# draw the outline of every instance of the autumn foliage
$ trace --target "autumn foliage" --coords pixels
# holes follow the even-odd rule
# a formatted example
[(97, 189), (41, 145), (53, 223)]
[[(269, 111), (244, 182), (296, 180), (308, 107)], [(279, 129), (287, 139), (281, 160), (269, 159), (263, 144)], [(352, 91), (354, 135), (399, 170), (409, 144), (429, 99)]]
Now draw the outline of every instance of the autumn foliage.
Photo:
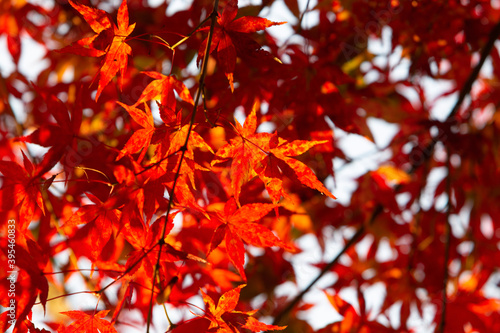
[[(0, 64), (0, 180), (0, 279), (1, 330), (19, 332), (342, 332), (500, 332), (499, 244), (500, 240), (500, 54), (496, 41), (500, 34), (500, 8), (491, 1), (296, 1), (202, 0), (179, 2), (79, 0), (31, 1), (5, 0), (0, 5), (0, 51), (13, 65), (9, 72)], [(30, 50), (24, 41), (30, 40), (45, 50), (42, 69), (34, 73), (21, 64)], [(372, 149), (372, 155), (356, 154), (356, 141)], [(307, 243), (317, 246), (318, 256), (307, 254)]]

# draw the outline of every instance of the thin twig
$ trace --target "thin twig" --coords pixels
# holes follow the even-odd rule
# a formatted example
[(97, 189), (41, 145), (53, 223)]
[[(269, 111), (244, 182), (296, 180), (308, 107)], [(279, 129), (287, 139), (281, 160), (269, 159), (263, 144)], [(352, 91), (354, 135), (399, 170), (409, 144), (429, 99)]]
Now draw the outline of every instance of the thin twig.
[(197, 32), (200, 27), (205, 24), (208, 20), (212, 18), (213, 17), (209, 16), (201, 22), (197, 27), (193, 29), (193, 31), (186, 36), (184, 37), (170, 48), (171, 49), (173, 50), (174, 49), (185, 41), (190, 37), (196, 32)]
[(325, 266), (314, 280), (302, 291), (277, 315), (274, 319), (273, 325), (278, 325), (282, 320), (301, 300), (304, 295), (328, 272), (329, 272), (332, 267), (337, 264), (340, 258), (351, 246), (355, 244), (360, 237), (364, 234), (365, 229), (363, 224), (357, 231), (353, 236), (346, 244), (339, 254), (329, 263)]
[(460, 92), (458, 99), (454, 107), (448, 116), (448, 120), (452, 119), (458, 112), (465, 98), (470, 92), (473, 84), (476, 80), (483, 65), (486, 59), (489, 55), (494, 46), (495, 42), (500, 35), (500, 21), (494, 27), (490, 33), (488, 41), (484, 47), (481, 53), (479, 62), (472, 71)]
[(303, 12), (301, 13), (298, 24), (298, 31), (300, 32), (302, 29), (302, 25), (303, 19), (305, 15), (309, 10), (309, 8), (310, 0), (307, 0), (306, 6)]

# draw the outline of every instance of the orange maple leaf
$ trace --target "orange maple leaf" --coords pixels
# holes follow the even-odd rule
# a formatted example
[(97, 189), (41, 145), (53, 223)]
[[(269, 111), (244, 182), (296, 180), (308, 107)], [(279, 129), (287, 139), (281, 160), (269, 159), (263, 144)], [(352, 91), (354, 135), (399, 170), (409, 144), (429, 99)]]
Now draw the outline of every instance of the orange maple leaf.
[(125, 145), (125, 146), (120, 152), (116, 159), (117, 160), (128, 154), (132, 154), (141, 151), (140, 155), (137, 161), (140, 163), (146, 153), (155, 130), (153, 117), (151, 111), (145, 102), (145, 112), (133, 106), (129, 106), (118, 101), (117, 103), (122, 106), (137, 123), (144, 128), (134, 132)]
[(160, 116), (166, 124), (176, 117), (175, 116), (176, 99), (174, 91), (178, 93), (179, 97), (183, 100), (193, 105), (194, 103), (192, 96), (186, 86), (180, 81), (173, 76), (169, 76), (156, 72), (148, 71), (142, 73), (147, 75), (154, 79), (156, 79), (148, 84), (137, 101), (134, 106), (144, 102), (159, 98), (163, 107), (160, 110)]
[[(123, 85), (123, 77), (127, 67), (128, 57), (132, 51), (131, 47), (125, 43), (127, 37), (131, 34), (135, 27), (135, 23), (129, 26), (129, 16), (127, 4), (127, 0), (123, 0), (118, 10), (117, 19), (117, 26), (112, 22), (107, 13), (101, 10), (76, 3), (71, 0), (68, 2), (83, 16), (85, 20), (96, 34), (96, 35), (82, 39), (75, 44), (60, 50), (67, 52), (72, 52), (77, 54), (98, 57), (105, 55), (104, 61), (100, 69), (99, 74), (100, 74), (97, 93), (95, 100), (97, 101), (103, 90), (109, 83), (114, 76), (120, 71), (120, 78), (118, 82), (120, 90)], [(92, 44), (102, 32), (112, 34), (113, 38), (105, 51), (94, 48)]]
[(216, 306), (213, 299), (200, 289), (204, 301), (206, 305), (206, 311), (204, 317), (210, 321), (210, 325), (208, 329), (217, 329), (217, 333), (225, 333), (242, 332), (238, 329), (248, 329), (254, 332), (258, 332), (272, 330), (282, 330), (286, 328), (286, 326), (282, 326), (268, 325), (259, 321), (251, 316), (257, 311), (242, 312), (235, 310), (239, 300), (241, 289), (247, 285), (243, 284), (234, 289), (227, 291), (220, 297)]
[(269, 154), (259, 163), (263, 168), (259, 170), (259, 176), (265, 184), (270, 196), (274, 203), (278, 201), (282, 195), (286, 196), (282, 187), (281, 176), (276, 159), (283, 161), (294, 171), (295, 175), (301, 183), (326, 195), (333, 199), (337, 199), (317, 178), (313, 171), (303, 163), (296, 159), (289, 157), (298, 156), (304, 153), (314, 146), (328, 141), (315, 141), (297, 140), (290, 142), (278, 138), (275, 132), (270, 141)]
[(232, 158), (231, 170), (233, 194), (238, 204), (242, 185), (256, 175), (263, 181), (273, 202), (277, 203), (282, 196), (287, 196), (282, 186), (282, 173), (277, 164), (277, 159), (283, 161), (294, 173), (297, 178), (302, 184), (319, 191), (334, 199), (335, 197), (317, 178), (313, 172), (303, 163), (291, 157), (301, 155), (312, 147), (327, 141), (312, 141), (298, 140), (291, 142), (278, 138), (277, 134), (263, 133), (255, 133), (257, 128), (256, 105), (254, 105), (252, 111), (245, 121), (243, 126), (236, 120), (236, 129), (239, 135), (217, 151), (215, 158), (211, 163), (213, 165)]
[(266, 156), (266, 152), (259, 146), (265, 146), (269, 139), (268, 133), (263, 133), (255, 134), (257, 128), (256, 109), (255, 107), (245, 121), (243, 127), (236, 119), (235, 122), (237, 131), (239, 135), (228, 143), (220, 148), (217, 152), (215, 158), (211, 163), (212, 166), (217, 163), (222, 162), (232, 157), (231, 172), (231, 183), (236, 201), (239, 205), (239, 197), (242, 185), (255, 175), (253, 167), (257, 162), (261, 160)]
[(64, 330), (65, 333), (81, 332), (90, 333), (112, 333), (116, 331), (112, 324), (108, 321), (101, 319), (105, 317), (110, 310), (104, 310), (96, 313), (88, 314), (82, 311), (71, 311), (61, 312), (61, 313), (77, 320)]

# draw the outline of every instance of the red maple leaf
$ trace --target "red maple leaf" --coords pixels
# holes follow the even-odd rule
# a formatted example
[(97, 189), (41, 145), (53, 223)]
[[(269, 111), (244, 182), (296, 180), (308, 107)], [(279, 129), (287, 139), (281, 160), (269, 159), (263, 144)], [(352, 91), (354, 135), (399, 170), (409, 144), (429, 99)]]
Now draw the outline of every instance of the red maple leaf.
[[(2, 251), (1, 256), (5, 253), (5, 259), (9, 252), (9, 258), (15, 258), (15, 264), (10, 260), (1, 262), (5, 268), (2, 274), (2, 283), (0, 283), (0, 293), (5, 296), (0, 300), (0, 304), (5, 308), (9, 307), (14, 300), (16, 307), (14, 332), (23, 332), (22, 328), (26, 319), (30, 317), (31, 311), (37, 299), (39, 299), (45, 312), (46, 303), (49, 291), (49, 285), (46, 277), (43, 273), (49, 259), (48, 254), (43, 252), (38, 243), (30, 238), (24, 238), (23, 236), (17, 238), (16, 244), (4, 242), (7, 238), (2, 239)], [(0, 327), (5, 332), (12, 322), (13, 317), (7, 316), (8, 310), (0, 315)], [(16, 285), (15, 294), (13, 294), (12, 283)], [(14, 264), (19, 269), (14, 269)]]
[[(161, 156), (165, 156), (173, 155), (179, 152), (183, 147), (189, 130), (191, 126), (188, 124), (182, 125), (182, 113), (176, 111), (176, 102), (175, 91), (182, 100), (190, 104), (195, 104), (187, 87), (173, 76), (168, 76), (155, 72), (142, 72), (155, 79), (148, 84), (137, 101), (131, 106), (118, 102), (123, 107), (124, 107), (133, 119), (144, 128), (134, 133), (128, 141), (116, 159), (118, 160), (127, 154), (136, 153), (142, 149), (138, 162), (142, 160), (151, 141), (155, 144), (159, 143), (157, 150)], [(187, 149), (185, 156), (186, 159), (193, 160), (193, 148), (199, 148), (213, 153), (211, 148), (197, 132), (191, 130)], [(151, 112), (146, 102), (159, 99), (161, 101), (160, 105), (160, 116), (165, 124), (155, 129)], [(191, 184), (194, 184), (193, 168), (207, 170), (191, 161), (183, 164), (181, 170), (183, 174), (187, 174), (191, 180)], [(140, 103), (144, 103), (146, 110), (145, 112), (137, 108)]]
[(71, 153), (79, 150), (78, 145), (78, 141), (82, 117), (82, 111), (81, 107), (75, 105), (69, 113), (65, 104), (58, 98), (52, 94), (47, 92), (42, 92), (35, 87), (43, 98), (47, 108), (57, 123), (46, 123), (27, 136), (19, 138), (19, 141), (33, 143), (45, 147), (50, 148), (44, 156), (43, 160), (37, 167), (35, 176), (39, 177), (54, 167), (59, 161), (63, 161), (63, 166), (69, 175), (71, 171), (70, 168), (76, 166), (72, 158)]
[(42, 195), (40, 191), (40, 186), (37, 182), (37, 170), (24, 153), (22, 150), (24, 168), (15, 162), (11, 161), (0, 161), (0, 171), (3, 175), (3, 183), (0, 191), (1, 211), (7, 211), (17, 207), (19, 213), (20, 225), (20, 231), (26, 230), (31, 222), (35, 212), (35, 208), (38, 207), (45, 213), (44, 203)]
[(369, 313), (365, 313), (365, 304), (364, 295), (359, 294), (360, 311), (360, 315), (352, 305), (344, 300), (338, 295), (331, 295), (325, 291), (325, 294), (331, 304), (339, 314), (343, 316), (342, 320), (331, 324), (324, 328), (324, 332), (331, 332), (348, 333), (356, 331), (357, 332), (372, 332), (376, 333), (391, 332), (396, 332), (396, 331), (381, 324), (375, 321), (368, 320)]
[[(273, 22), (264, 18), (247, 16), (235, 20), (238, 8), (238, 0), (231, 0), (225, 6), (221, 16), (217, 20), (218, 26), (215, 27), (209, 54), (217, 50), (217, 58), (221, 67), (225, 74), (230, 84), (232, 92), (234, 90), (233, 79), (233, 74), (236, 61), (236, 57), (237, 53), (248, 52), (249, 45), (255, 51), (260, 49), (260, 46), (247, 35), (262, 30), (271, 26), (283, 24), (287, 22)], [(207, 40), (205, 38), (200, 47), (198, 53), (198, 63), (202, 58), (206, 48)], [(201, 30), (208, 30), (206, 28)]]
[[(123, 83), (123, 77), (127, 67), (128, 57), (132, 52), (131, 47), (126, 43), (126, 39), (135, 28), (135, 23), (129, 26), (129, 16), (127, 4), (127, 0), (123, 0), (118, 10), (117, 19), (117, 26), (113, 23), (109, 16), (105, 11), (79, 4), (69, 0), (69, 3), (83, 16), (85, 20), (96, 34), (93, 36), (82, 39), (70, 46), (62, 49), (61, 52), (71, 52), (81, 55), (97, 57), (105, 55), (104, 61), (99, 72), (100, 76), (95, 100), (97, 101), (103, 90), (109, 83), (114, 76), (120, 71), (120, 77), (118, 84), (121, 90)], [(110, 39), (105, 50), (98, 49), (94, 45), (96, 40), (103, 32), (106, 39)]]
[(286, 328), (286, 326), (282, 326), (268, 325), (259, 321), (251, 316), (257, 311), (242, 312), (235, 310), (239, 300), (241, 289), (247, 285), (243, 284), (236, 288), (226, 292), (220, 297), (216, 307), (214, 300), (202, 290), (201, 291), (206, 307), (204, 318), (210, 320), (210, 325), (208, 329), (217, 329), (217, 333), (224, 333), (241, 332), (240, 329), (248, 329), (254, 332), (257, 332), (271, 330), (282, 330)]
[(225, 239), (226, 249), (230, 260), (237, 269), (243, 279), (247, 279), (243, 268), (245, 251), (243, 241), (251, 245), (262, 247), (278, 246), (293, 251), (294, 249), (283, 242), (270, 230), (257, 222), (277, 206), (273, 204), (254, 203), (245, 205), (238, 209), (234, 198), (232, 198), (226, 203), (223, 211), (216, 212), (216, 217), (221, 223), (216, 229), (213, 235), (210, 243), (209, 254)]
[(291, 157), (301, 155), (312, 147), (327, 141), (314, 141), (298, 140), (291, 142), (278, 138), (277, 134), (263, 133), (255, 133), (257, 127), (256, 104), (242, 127), (236, 119), (236, 130), (239, 135), (217, 151), (216, 156), (211, 165), (219, 163), (231, 158), (232, 187), (234, 191), (234, 196), (238, 204), (242, 185), (257, 174), (264, 183), (274, 203), (278, 202), (281, 196), (287, 196), (282, 186), (282, 173), (277, 163), (282, 161), (290, 168), (301, 183), (307, 186), (327, 195), (333, 199), (335, 198), (317, 178), (313, 172), (303, 163)]
[(160, 116), (165, 123), (169, 123), (175, 116), (176, 99), (174, 91), (178, 93), (179, 97), (186, 102), (190, 103), (192, 105), (194, 102), (187, 87), (180, 81), (173, 76), (169, 76), (159, 73), (151, 71), (146, 72), (141, 72), (156, 80), (151, 81), (142, 92), (138, 100), (134, 105), (135, 106), (143, 102), (150, 101), (150, 100), (159, 99), (163, 108), (160, 109)]
[(8, 3), (5, 4), (3, 8), (2, 8), (4, 12), (0, 16), (0, 36), (6, 35), (8, 49), (16, 65), (19, 61), (21, 53), (21, 44), (20, 31), (19, 31), (22, 26), (21, 16), (15, 15), (11, 15), (16, 11), (16, 7), (14, 3)]
[(150, 145), (151, 139), (155, 131), (154, 120), (151, 111), (145, 102), (145, 112), (133, 106), (129, 106), (118, 101), (117, 103), (122, 106), (137, 123), (144, 128), (134, 132), (127, 142), (124, 148), (120, 152), (116, 159), (117, 160), (121, 159), (123, 156), (141, 151), (140, 155), (137, 161), (140, 163), (147, 151), (148, 146)]
[(84, 235), (92, 242), (92, 247), (87, 249), (89, 257), (95, 259), (97, 258), (112, 235), (118, 229), (121, 213), (115, 206), (117, 201), (113, 199), (103, 202), (93, 195), (89, 193), (86, 193), (87, 197), (96, 205), (84, 205), (77, 211), (70, 218), (63, 226), (67, 233), (71, 235), (73, 228), (81, 224), (86, 224), (88, 234)]

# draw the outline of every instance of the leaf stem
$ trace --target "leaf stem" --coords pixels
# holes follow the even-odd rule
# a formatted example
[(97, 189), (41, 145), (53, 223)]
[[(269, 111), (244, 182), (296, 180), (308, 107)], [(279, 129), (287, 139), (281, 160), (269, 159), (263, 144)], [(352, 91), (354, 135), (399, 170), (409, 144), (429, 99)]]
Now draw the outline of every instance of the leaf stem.
[[(203, 25), (209, 20), (212, 19), (212, 14), (211, 14), (200, 23), (197, 27), (193, 29), (193, 31), (183, 38), (177, 42), (177, 43), (170, 47), (170, 49), (174, 50), (174, 49), (188, 39)], [(217, 9), (216, 7), (215, 10), (215, 11), (217, 11)], [(213, 31), (212, 27), (211, 30), (212, 31)], [(217, 16), (217, 12), (216, 13)]]

